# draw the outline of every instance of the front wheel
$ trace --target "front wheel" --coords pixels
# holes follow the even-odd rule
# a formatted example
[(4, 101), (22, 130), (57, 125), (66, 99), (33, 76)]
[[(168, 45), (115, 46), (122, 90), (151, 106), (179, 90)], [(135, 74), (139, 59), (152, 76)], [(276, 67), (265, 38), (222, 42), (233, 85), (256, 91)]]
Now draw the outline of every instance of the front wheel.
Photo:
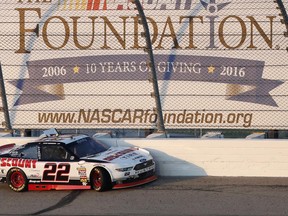
[(8, 172), (7, 177), (7, 182), (9, 186), (13, 191), (20, 192), (27, 190), (28, 185), (28, 181), (26, 176), (24, 172), (21, 169), (17, 168), (13, 168)]
[(111, 189), (112, 187), (111, 179), (109, 174), (105, 169), (97, 167), (98, 168), (94, 168), (91, 173), (91, 184), (93, 189), (100, 192), (103, 191), (105, 191)]

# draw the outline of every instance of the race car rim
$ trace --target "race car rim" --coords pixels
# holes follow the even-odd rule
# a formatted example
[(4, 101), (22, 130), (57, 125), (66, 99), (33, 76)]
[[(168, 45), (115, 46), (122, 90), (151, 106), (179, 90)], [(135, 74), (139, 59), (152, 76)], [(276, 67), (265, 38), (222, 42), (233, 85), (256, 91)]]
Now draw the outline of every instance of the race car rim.
[(25, 180), (23, 175), (18, 171), (13, 173), (12, 172), (11, 179), (11, 184), (14, 186), (12, 187), (19, 188), (25, 184)]
[(101, 174), (99, 170), (95, 170), (94, 173), (93, 178), (93, 182), (96, 189), (98, 189), (102, 187), (102, 181)]

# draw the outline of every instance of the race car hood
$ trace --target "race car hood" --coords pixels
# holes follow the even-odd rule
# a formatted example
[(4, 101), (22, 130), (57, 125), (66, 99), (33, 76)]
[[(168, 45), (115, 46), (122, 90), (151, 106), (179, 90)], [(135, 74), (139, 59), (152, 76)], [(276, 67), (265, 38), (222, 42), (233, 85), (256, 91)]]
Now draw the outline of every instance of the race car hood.
[(98, 154), (94, 156), (88, 156), (84, 158), (80, 158), (85, 160), (109, 162), (118, 163), (122, 164), (123, 163), (127, 163), (132, 162), (137, 163), (145, 161), (151, 159), (149, 152), (143, 149), (141, 149), (133, 147), (132, 148), (128, 147), (111, 147), (106, 151)]

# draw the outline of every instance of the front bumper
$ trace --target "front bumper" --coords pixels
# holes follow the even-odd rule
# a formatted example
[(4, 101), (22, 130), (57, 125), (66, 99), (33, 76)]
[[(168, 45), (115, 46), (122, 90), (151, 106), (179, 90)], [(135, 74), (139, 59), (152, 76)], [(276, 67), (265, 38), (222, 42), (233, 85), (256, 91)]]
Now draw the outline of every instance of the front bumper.
[(122, 181), (118, 181), (114, 184), (113, 189), (119, 189), (132, 187), (141, 185), (146, 184), (150, 182), (154, 181), (158, 178), (157, 177), (153, 171), (153, 173), (152, 175), (148, 175), (148, 177), (144, 178), (129, 179)]
[(145, 184), (156, 180), (157, 178), (156, 173), (155, 175), (156, 167), (155, 163), (153, 159), (149, 160), (144, 162), (136, 165), (134, 166), (133, 170), (127, 172), (122, 174), (122, 176), (118, 176), (113, 183), (113, 189), (127, 188)]

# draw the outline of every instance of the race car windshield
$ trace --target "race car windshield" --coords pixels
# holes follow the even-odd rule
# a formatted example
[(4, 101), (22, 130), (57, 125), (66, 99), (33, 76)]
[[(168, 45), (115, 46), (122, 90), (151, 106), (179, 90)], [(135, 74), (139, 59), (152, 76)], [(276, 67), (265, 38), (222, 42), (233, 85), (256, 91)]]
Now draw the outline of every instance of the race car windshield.
[(109, 146), (106, 145), (102, 143), (98, 142), (93, 139), (89, 137), (85, 138), (84, 138), (71, 143), (67, 145), (68, 149), (74, 153), (75, 155), (79, 157), (79, 158), (93, 155), (98, 154), (105, 151), (109, 149)]

